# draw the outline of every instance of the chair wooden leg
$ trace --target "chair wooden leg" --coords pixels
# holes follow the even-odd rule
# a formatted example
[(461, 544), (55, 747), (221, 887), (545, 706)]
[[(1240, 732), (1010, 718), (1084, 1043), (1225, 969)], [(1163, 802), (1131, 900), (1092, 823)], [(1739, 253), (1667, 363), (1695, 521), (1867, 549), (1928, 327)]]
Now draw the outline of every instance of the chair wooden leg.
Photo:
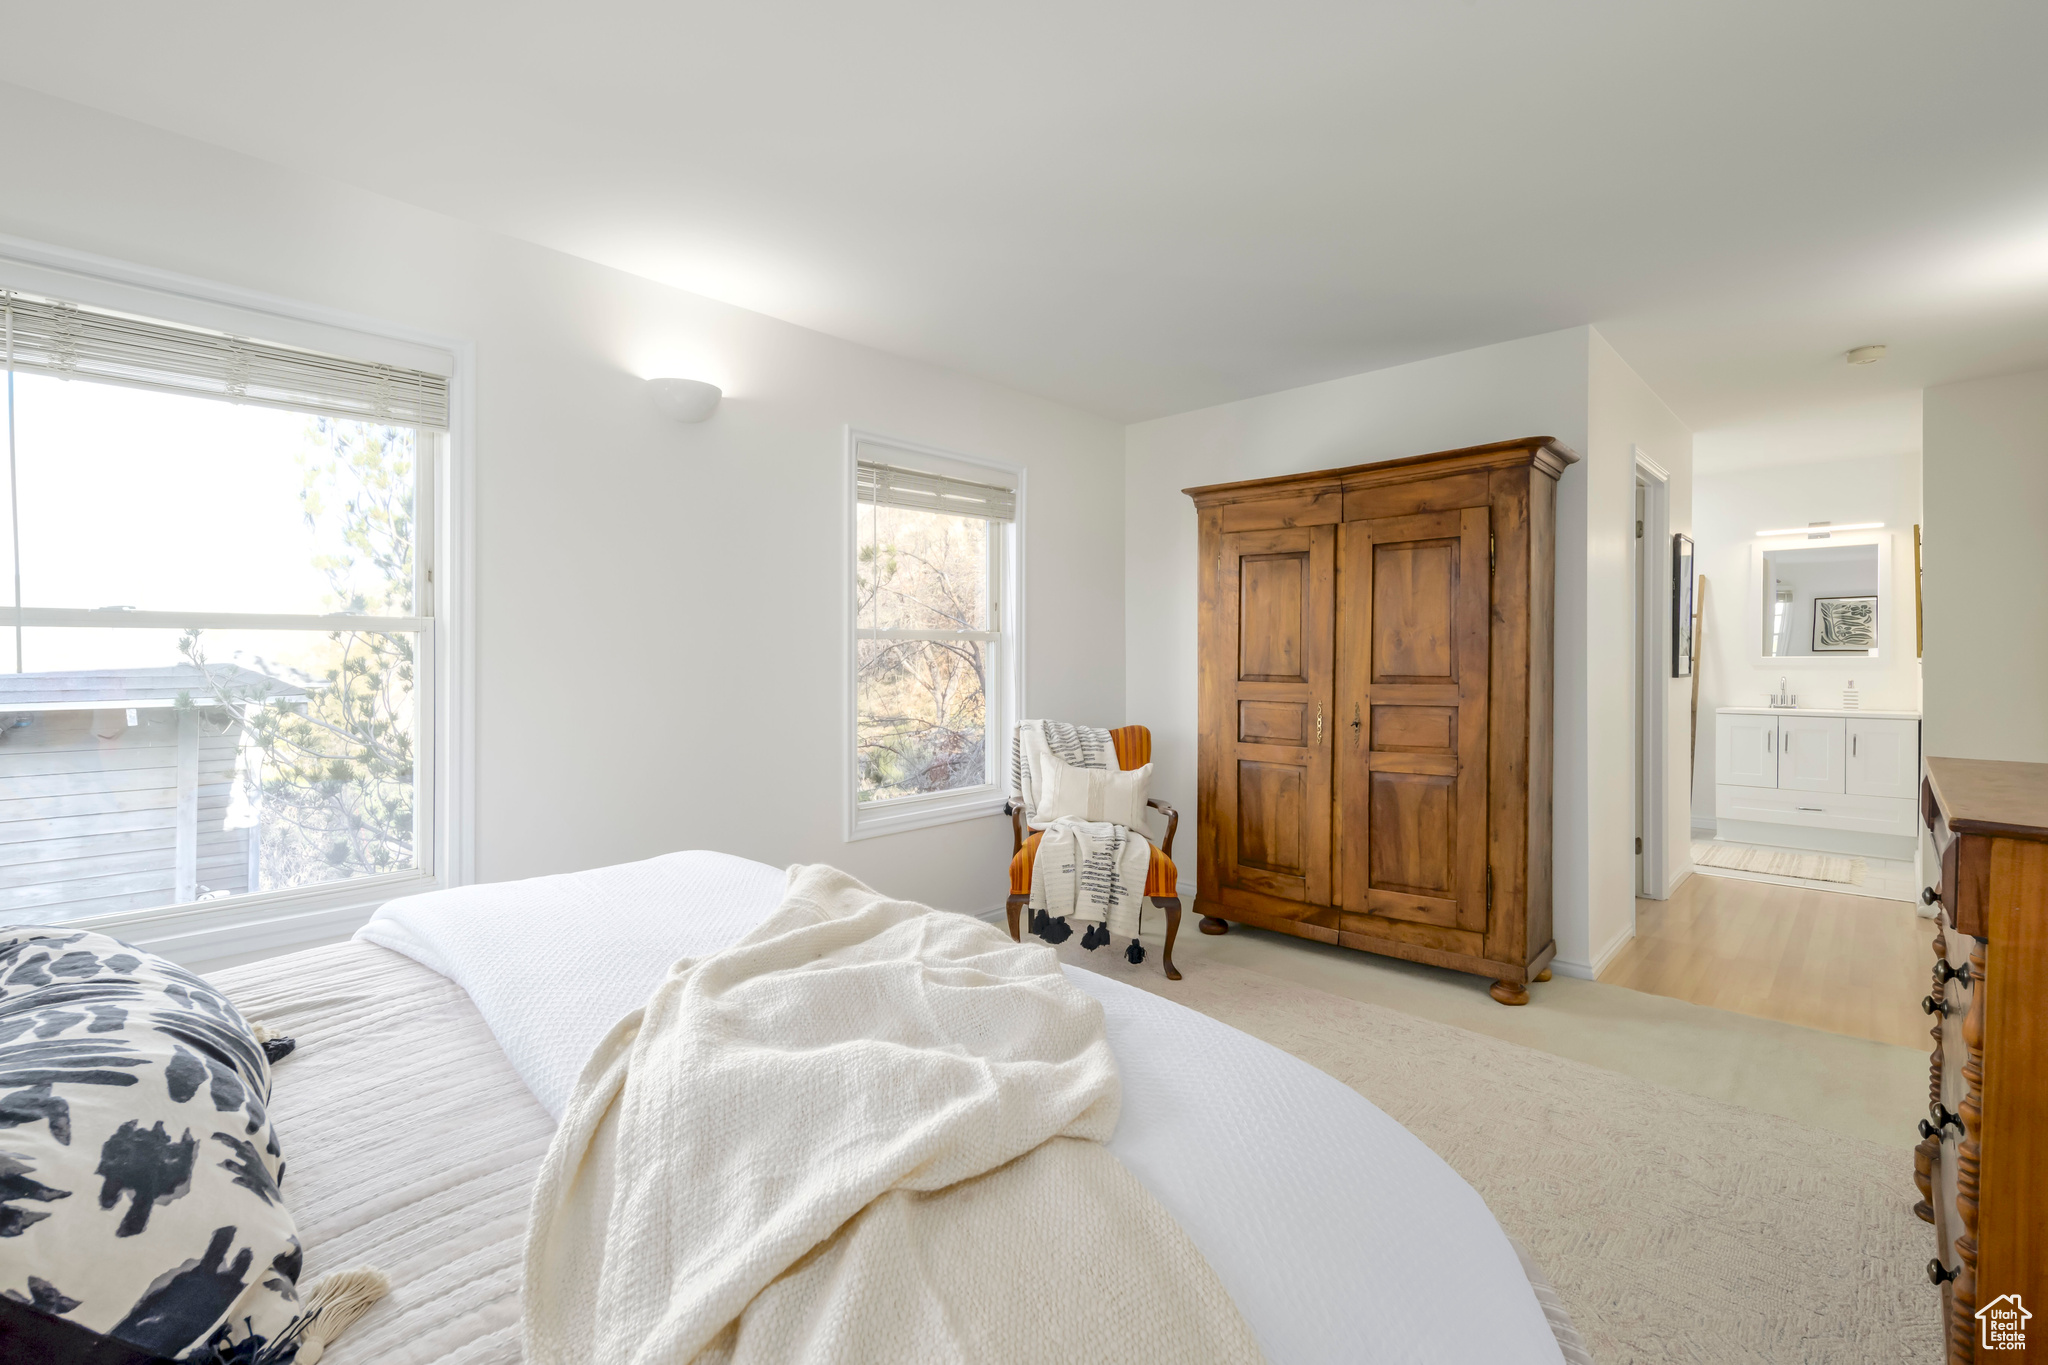
[(1006, 902), (1006, 911), (1009, 931), (1014, 941), (1021, 941), (1021, 912), (1028, 906), (1029, 896), (1028, 895), (1011, 895)]
[(1165, 910), (1167, 917), (1167, 926), (1163, 958), (1164, 972), (1168, 979), (1177, 981), (1182, 979), (1182, 974), (1175, 966), (1171, 957), (1181, 920), (1181, 904), (1178, 897), (1153, 897), (1151, 903)]

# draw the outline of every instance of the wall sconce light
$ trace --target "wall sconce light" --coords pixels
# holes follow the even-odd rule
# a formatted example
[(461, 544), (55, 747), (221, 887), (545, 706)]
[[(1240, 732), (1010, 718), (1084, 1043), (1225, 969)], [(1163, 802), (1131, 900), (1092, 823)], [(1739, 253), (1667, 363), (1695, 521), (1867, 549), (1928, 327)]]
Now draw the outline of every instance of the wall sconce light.
[(1834, 532), (1843, 532), (1882, 529), (1886, 523), (1878, 522), (1840, 524), (1817, 522), (1804, 527), (1757, 531), (1755, 535), (1760, 538), (1799, 535), (1814, 539), (1827, 538)]
[(709, 417), (722, 398), (722, 389), (710, 383), (684, 378), (665, 377), (649, 379), (647, 383), (652, 391), (656, 406), (666, 415), (679, 422), (698, 423)]

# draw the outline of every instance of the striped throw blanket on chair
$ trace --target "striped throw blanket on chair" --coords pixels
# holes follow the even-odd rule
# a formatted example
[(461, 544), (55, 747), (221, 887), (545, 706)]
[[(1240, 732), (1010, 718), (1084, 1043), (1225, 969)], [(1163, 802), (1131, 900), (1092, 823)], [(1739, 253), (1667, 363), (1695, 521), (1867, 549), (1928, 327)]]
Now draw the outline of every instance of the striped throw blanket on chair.
[[(1032, 931), (1052, 943), (1063, 942), (1072, 933), (1070, 919), (1086, 925), (1082, 944), (1091, 950), (1116, 938), (1138, 939), (1151, 847), (1143, 832), (1107, 822), (1062, 818), (1045, 825), (1032, 866), (1029, 909)], [(1027, 825), (1033, 824), (1050, 764), (1115, 771), (1118, 765), (1111, 731), (1056, 722), (1025, 720), (1015, 727), (1012, 756), (1012, 799), (1023, 807)]]

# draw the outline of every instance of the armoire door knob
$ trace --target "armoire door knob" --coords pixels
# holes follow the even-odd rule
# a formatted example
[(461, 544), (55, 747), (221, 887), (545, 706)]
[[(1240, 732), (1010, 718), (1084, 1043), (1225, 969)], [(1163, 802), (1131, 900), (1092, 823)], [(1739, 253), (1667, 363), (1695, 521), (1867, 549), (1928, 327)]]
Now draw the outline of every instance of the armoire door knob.
[(1952, 1011), (1946, 1000), (1938, 1000), (1932, 993), (1924, 998), (1921, 1004), (1924, 1013), (1931, 1016), (1938, 1014), (1947, 1015)]
[(1937, 1286), (1955, 1280), (1960, 1272), (1960, 1267), (1946, 1268), (1938, 1258), (1929, 1260), (1927, 1267), (1927, 1274), (1931, 1283)]
[(1959, 982), (1964, 988), (1972, 987), (1974, 978), (1971, 967), (1967, 962), (1959, 968), (1953, 966), (1944, 959), (1939, 959), (1934, 969), (1936, 978), (1944, 984), (1953, 981)]
[(1930, 886), (1924, 887), (1920, 898), (1923, 905), (1931, 906), (1938, 903), (1940, 896), (1936, 888)]

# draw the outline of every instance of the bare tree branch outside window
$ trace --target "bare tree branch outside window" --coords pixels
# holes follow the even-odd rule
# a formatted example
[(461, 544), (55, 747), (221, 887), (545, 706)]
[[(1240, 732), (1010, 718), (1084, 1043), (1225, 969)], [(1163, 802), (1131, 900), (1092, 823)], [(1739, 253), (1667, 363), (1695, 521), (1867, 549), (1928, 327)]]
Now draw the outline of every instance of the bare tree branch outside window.
[[(989, 574), (991, 523), (986, 520), (863, 503), (858, 510), (857, 688), (858, 799), (863, 802), (974, 787), (987, 783), (987, 697), (993, 642), (970, 636), (992, 631)], [(920, 638), (871, 638), (884, 631), (916, 632)]]

